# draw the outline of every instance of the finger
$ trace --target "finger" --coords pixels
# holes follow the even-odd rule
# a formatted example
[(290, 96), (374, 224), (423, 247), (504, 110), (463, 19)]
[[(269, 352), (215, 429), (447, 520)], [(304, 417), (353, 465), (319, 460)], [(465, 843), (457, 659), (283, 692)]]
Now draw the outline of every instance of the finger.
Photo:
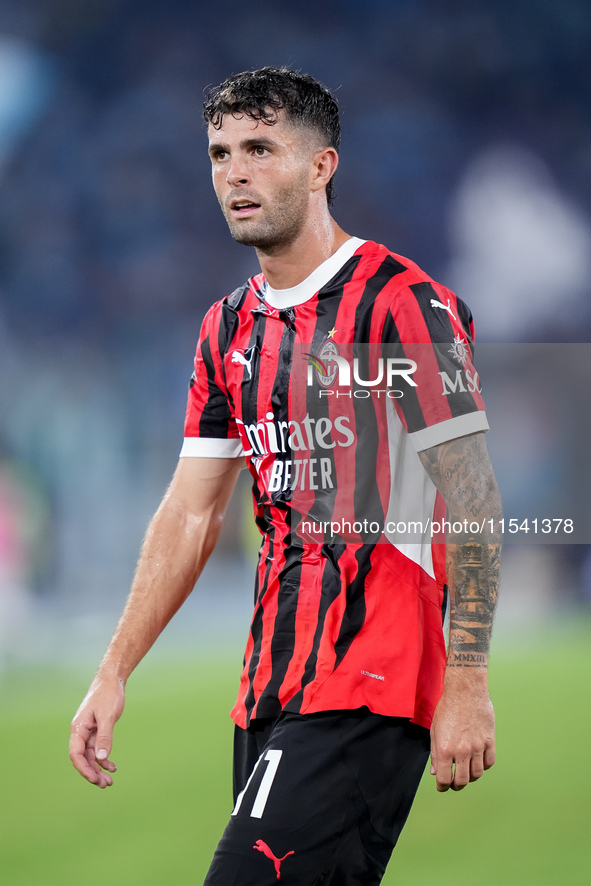
[(470, 782), (473, 782), (480, 778), (484, 773), (484, 761), (483, 754), (475, 754), (470, 761)]
[(86, 752), (84, 748), (73, 747), (71, 742), (70, 751), (70, 758), (73, 765), (80, 775), (95, 785), (98, 781), (98, 777), (94, 766), (88, 760), (86, 756)]
[(94, 752), (88, 750), (83, 753), (74, 752), (70, 754), (73, 765), (82, 776), (92, 784), (102, 788), (113, 784), (112, 777), (103, 771), (96, 763), (94, 759)]
[(470, 781), (470, 758), (466, 757), (463, 757), (456, 760), (455, 765), (453, 780), (451, 787), (453, 791), (459, 791), (464, 789)]
[(484, 753), (483, 764), (485, 770), (490, 769), (494, 764), (496, 759), (496, 755), (494, 745), (486, 748)]
[(85, 756), (89, 767), (93, 774), (93, 779), (92, 783), (96, 784), (100, 788), (104, 788), (113, 785), (113, 780), (110, 774), (104, 771), (96, 762), (93, 749), (87, 749)]
[(436, 768), (436, 786), (438, 792), (445, 792), (453, 785), (453, 763), (451, 758), (447, 761), (439, 761)]
[(71, 731), (69, 750), (69, 755), (72, 763), (77, 770), (81, 775), (92, 783), (96, 783), (97, 779), (96, 773), (93, 767), (89, 762), (86, 755), (87, 749), (87, 743), (89, 742), (91, 730), (86, 724), (73, 721)]
[(431, 754), (432, 764), (431, 771), (436, 777), (436, 787), (438, 792), (444, 792), (450, 789), (453, 782), (453, 756), (445, 750), (439, 750), (433, 736), (432, 739), (432, 747)]

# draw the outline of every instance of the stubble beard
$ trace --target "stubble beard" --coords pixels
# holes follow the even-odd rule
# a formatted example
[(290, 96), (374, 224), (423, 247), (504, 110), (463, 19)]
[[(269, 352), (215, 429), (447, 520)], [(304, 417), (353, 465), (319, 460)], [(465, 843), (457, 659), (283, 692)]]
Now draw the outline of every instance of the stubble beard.
[(303, 187), (291, 187), (277, 191), (271, 204), (263, 209), (264, 217), (259, 221), (248, 219), (236, 219), (224, 211), (231, 235), (235, 241), (243, 245), (249, 246), (266, 253), (274, 252), (292, 244), (300, 234), (305, 224), (308, 208), (308, 193)]

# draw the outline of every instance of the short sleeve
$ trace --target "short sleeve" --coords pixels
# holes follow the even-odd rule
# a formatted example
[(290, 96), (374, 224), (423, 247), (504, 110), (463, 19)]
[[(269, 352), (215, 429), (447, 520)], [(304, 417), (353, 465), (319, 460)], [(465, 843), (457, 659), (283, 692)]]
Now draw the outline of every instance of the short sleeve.
[(207, 314), (203, 323), (196, 351), (193, 374), (190, 380), (184, 430), (184, 443), (179, 457), (200, 457), (227, 458), (244, 456), (243, 450), (229, 397), (225, 385), (222, 356), (219, 349), (221, 313), (221, 306), (218, 302)]
[(402, 289), (392, 301), (384, 326), (383, 347), (385, 353), (403, 355), (412, 369), (412, 384), (400, 385), (399, 398), (395, 400), (396, 410), (416, 451), (421, 451), (451, 439), (482, 431), (487, 431), (489, 427), (483, 400), (480, 378), (474, 366), (474, 327), (470, 309), (450, 291), (436, 283), (422, 281)]

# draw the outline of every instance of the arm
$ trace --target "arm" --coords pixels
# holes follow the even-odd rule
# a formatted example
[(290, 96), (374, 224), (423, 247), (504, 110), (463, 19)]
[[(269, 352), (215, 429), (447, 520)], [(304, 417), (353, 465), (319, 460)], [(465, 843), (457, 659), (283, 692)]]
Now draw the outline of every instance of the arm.
[(467, 533), (447, 533), (447, 572), (450, 595), (450, 630), (447, 662), (442, 695), (435, 712), (431, 732), (431, 774), (436, 775), (438, 791), (459, 790), (480, 777), (495, 761), (494, 738), (494, 712), (488, 693), (488, 657), (493, 618), (497, 599), (501, 542), (500, 532), (501, 500), (483, 434), (478, 433), (447, 442), (420, 453), (422, 463), (447, 503), (449, 522), (486, 522), (486, 532), (480, 536)]
[(74, 718), (71, 725), (70, 757), (75, 768), (90, 782), (102, 788), (111, 785), (115, 766), (109, 759), (114, 724), (123, 712), (125, 687), (128, 677), (190, 593), (217, 541), (226, 507), (243, 463), (243, 459), (182, 458), (162, 502), (148, 528), (128, 600), (110, 643), (88, 692)]

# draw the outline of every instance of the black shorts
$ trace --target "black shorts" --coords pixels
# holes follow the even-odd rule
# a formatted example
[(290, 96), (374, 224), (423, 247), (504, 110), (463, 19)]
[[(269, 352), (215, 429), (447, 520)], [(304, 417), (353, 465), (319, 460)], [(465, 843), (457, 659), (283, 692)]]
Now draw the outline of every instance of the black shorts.
[(380, 883), (392, 851), (408, 815), (429, 754), (429, 731), (402, 718), (383, 717), (363, 709), (303, 715), (284, 713), (275, 721), (257, 721), (246, 730), (236, 728), (234, 756), (234, 810), (216, 851), (205, 882), (206, 886), (269, 886), (280, 880), (282, 886), (362, 886)]

